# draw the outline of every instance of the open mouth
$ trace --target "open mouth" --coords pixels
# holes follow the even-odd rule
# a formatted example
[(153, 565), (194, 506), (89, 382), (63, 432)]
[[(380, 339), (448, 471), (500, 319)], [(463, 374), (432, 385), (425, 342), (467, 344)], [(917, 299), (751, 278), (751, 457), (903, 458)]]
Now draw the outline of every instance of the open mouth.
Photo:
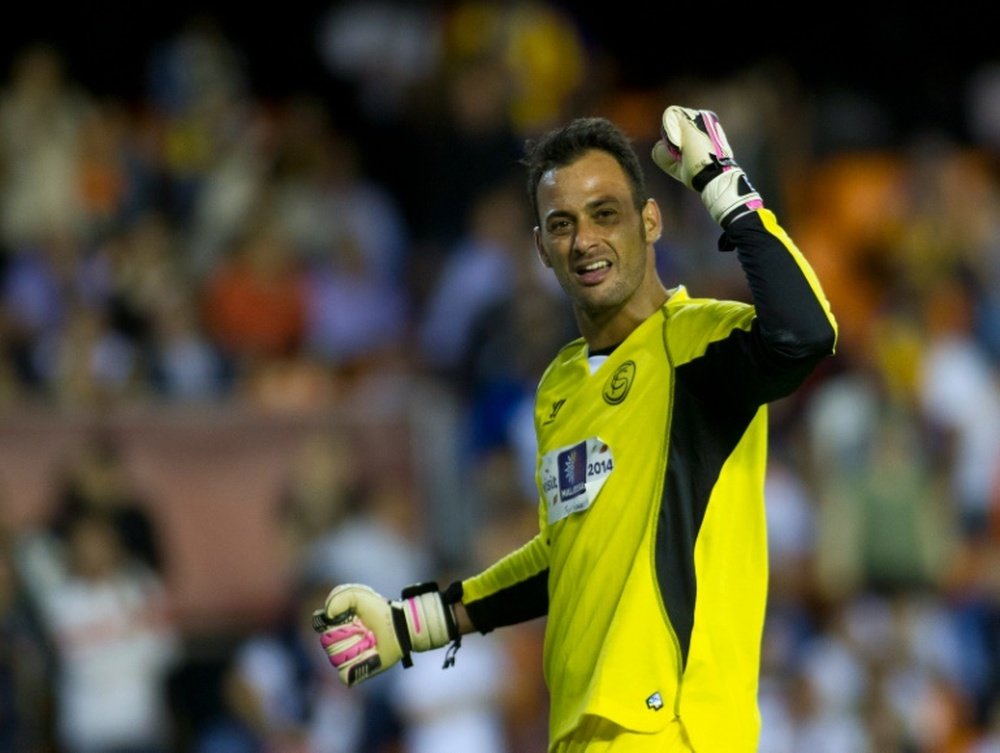
[(575, 271), (581, 281), (585, 284), (596, 284), (602, 281), (612, 266), (610, 261), (601, 259), (593, 261), (583, 265), (578, 266)]

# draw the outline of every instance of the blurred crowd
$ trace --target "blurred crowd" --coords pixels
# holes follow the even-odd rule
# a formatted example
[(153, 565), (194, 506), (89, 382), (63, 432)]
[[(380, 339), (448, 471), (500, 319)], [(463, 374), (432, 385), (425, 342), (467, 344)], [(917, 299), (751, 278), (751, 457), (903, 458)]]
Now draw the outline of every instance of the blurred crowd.
[[(38, 42), (20, 50), (0, 87), (0, 410), (102, 416), (153, 403), (168, 410), (233, 403), (266, 411), (335, 412), (387, 378), (433, 384), (450, 421), (426, 405), (416, 443), (435, 446), (433, 475), (455, 498), (418, 500), (371, 472), (349, 432), (319, 431), (304, 441), (272, 512), (282, 557), (293, 564), (286, 602), (266, 624), (232, 628), (209, 657), (195, 655), (171, 608), (171, 540), (141, 484), (122, 465), (122, 448), (110, 436), (96, 436), (67, 461), (39, 526), (0, 525), (0, 750), (45, 753), (540, 753), (546, 747), (546, 703), (539, 656), (542, 625), (532, 623), (467, 639), (447, 672), (432, 654), (347, 692), (309, 629), (308, 615), (335, 582), (361, 581), (391, 595), (412, 582), (466, 576), (527, 539), (536, 526), (531, 415), (534, 384), (554, 351), (576, 335), (569, 308), (534, 254), (520, 158), (523, 141), (579, 113), (602, 113), (621, 123), (643, 154), (656, 139), (659, 113), (670, 102), (716, 110), (741, 164), (817, 270), (841, 327), (838, 353), (795, 395), (773, 405), (768, 500), (772, 570), (760, 692), (765, 753), (1000, 753), (1000, 63), (970, 72), (961, 134), (928, 127), (899, 132), (884, 104), (851, 92), (822, 98), (802, 87), (793, 68), (777, 60), (719, 77), (665, 76), (660, 87), (631, 90), (587, 30), (560, 6), (540, 1), (500, 5), (469, 3), (340, 2), (331, 6), (313, 41), (330, 78), (325, 89), (268, 98), (257, 95), (242, 52), (213, 18), (198, 16), (148, 51), (146, 95), (137, 101), (88, 92), (58, 48)], [(683, 282), (695, 295), (748, 298), (736, 260), (715, 251), (718, 232), (695, 196), (650, 168), (646, 178), (666, 217), (658, 261), (667, 284)]]

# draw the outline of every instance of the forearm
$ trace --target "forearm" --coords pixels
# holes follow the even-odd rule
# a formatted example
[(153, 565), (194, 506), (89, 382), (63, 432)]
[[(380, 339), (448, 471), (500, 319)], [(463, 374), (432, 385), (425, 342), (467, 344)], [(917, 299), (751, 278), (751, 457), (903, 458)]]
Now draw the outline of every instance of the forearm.
[(460, 634), (464, 635), (477, 631), (469, 616), (464, 604), (462, 602), (458, 602), (453, 605), (454, 613)]
[(835, 348), (837, 333), (836, 324), (825, 295), (809, 263), (768, 210), (760, 210), (731, 224), (719, 245), (724, 249), (735, 248), (749, 285), (763, 344), (776, 356), (793, 360), (809, 360), (829, 355)]
[(462, 582), (461, 605), (464, 619), (474, 630), (485, 633), (498, 627), (523, 622), (547, 614), (548, 604), (547, 582), (548, 578), (548, 546), (539, 533), (523, 546), (507, 555), (481, 573)]

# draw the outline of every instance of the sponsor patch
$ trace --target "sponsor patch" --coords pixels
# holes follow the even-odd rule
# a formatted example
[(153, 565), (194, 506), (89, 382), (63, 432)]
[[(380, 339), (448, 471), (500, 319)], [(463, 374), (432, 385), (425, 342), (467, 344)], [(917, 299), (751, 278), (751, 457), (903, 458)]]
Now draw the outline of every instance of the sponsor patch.
[(540, 465), (541, 482), (548, 509), (548, 523), (552, 524), (573, 513), (588, 509), (593, 503), (614, 468), (614, 462), (610, 447), (599, 438), (594, 437), (575, 444), (550, 451), (541, 458)]

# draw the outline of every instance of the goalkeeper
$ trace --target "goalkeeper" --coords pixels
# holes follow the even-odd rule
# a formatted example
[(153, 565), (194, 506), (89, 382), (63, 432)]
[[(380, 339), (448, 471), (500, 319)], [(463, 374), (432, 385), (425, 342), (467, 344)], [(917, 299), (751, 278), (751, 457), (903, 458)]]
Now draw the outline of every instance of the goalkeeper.
[(392, 602), (361, 584), (334, 587), (316, 618), (321, 641), (345, 684), (352, 685), (424, 651), (446, 647), (445, 665), (453, 661), (462, 636), (547, 615), (543, 663), (550, 699), (549, 751), (680, 751), (748, 753), (757, 749), (760, 728), (757, 689), (767, 586), (767, 550), (763, 493), (767, 444), (767, 404), (796, 390), (822, 359), (834, 353), (836, 323), (812, 269), (740, 168), (713, 112), (670, 105), (662, 114), (661, 138), (652, 147), (652, 160), (664, 171), (697, 193), (720, 229), (719, 251), (734, 251), (748, 282), (752, 303), (695, 297), (681, 284), (665, 287), (654, 265), (654, 245), (664, 232), (658, 203), (646, 194), (641, 164), (626, 134), (604, 118), (580, 118), (527, 144), (528, 194), (536, 214), (535, 248), (570, 299), (581, 337), (561, 348), (538, 382), (535, 411), (540, 530), (531, 540), (484, 571), (441, 590), (434, 583), (415, 585)]

